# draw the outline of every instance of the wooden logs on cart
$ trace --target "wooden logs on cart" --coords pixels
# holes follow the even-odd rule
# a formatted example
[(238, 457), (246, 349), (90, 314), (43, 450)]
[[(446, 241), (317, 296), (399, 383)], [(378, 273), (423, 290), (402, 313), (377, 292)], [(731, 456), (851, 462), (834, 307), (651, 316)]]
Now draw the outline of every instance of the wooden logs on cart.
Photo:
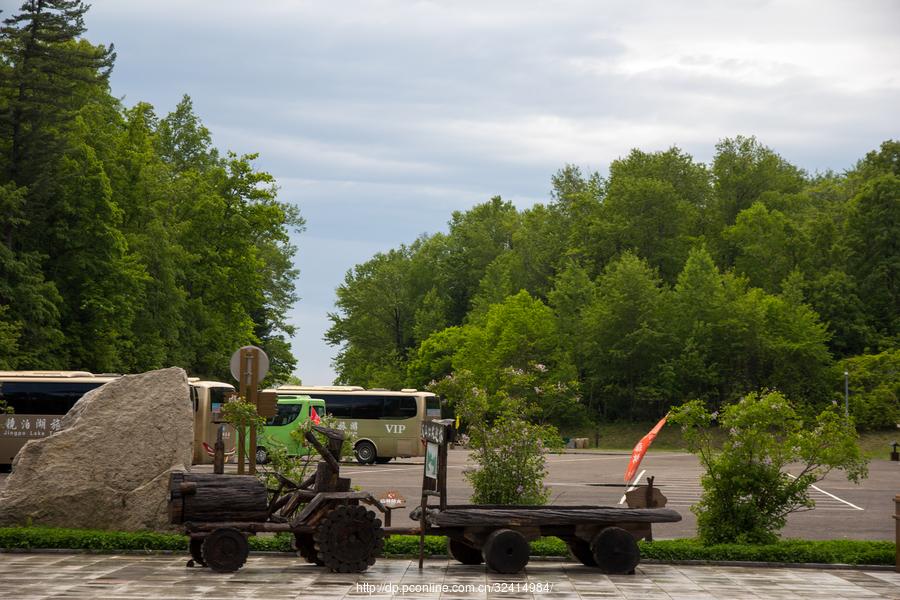
[(196, 522), (235, 522), (266, 521), (268, 517), (266, 488), (255, 476), (173, 472), (170, 476), (169, 514), (171, 523), (176, 524)]

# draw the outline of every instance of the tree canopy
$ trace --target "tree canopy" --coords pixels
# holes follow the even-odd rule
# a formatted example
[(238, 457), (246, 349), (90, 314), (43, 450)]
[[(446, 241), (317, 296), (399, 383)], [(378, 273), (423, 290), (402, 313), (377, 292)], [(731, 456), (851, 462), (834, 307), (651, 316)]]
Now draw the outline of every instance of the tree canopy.
[(229, 355), (241, 345), (258, 344), (271, 356), (273, 379), (286, 379), (296, 366), (287, 341), (294, 329), (284, 318), (296, 296), (289, 230), (304, 226), (296, 207), (278, 200), (274, 177), (254, 167), (255, 154), (219, 153), (187, 94), (171, 113), (160, 118), (148, 103), (125, 106), (110, 93), (109, 78), (116, 57), (112, 46), (94, 45), (84, 38), (86, 5), (76, 0), (28, 0), (0, 29), (0, 300), (0, 369), (82, 369), (100, 372), (135, 372), (171, 365), (181, 366), (197, 376), (226, 377)]
[[(568, 164), (553, 176), (549, 201), (521, 210), (499, 197), (452, 215), (447, 232), (424, 237), (354, 268), (338, 291), (338, 307), (326, 339), (338, 347), (338, 380), (363, 386), (425, 386), (457, 372), (497, 399), (507, 393), (537, 408), (537, 418), (560, 423), (573, 414), (602, 419), (658, 419), (671, 405), (697, 398), (718, 410), (752, 390), (779, 389), (811, 416), (843, 396), (835, 371), (847, 364), (859, 393), (850, 406), (863, 427), (892, 426), (896, 421), (899, 390), (893, 385), (872, 386), (873, 377), (893, 381), (888, 360), (868, 359), (898, 349), (899, 185), (900, 143), (887, 141), (844, 173), (807, 174), (752, 137), (722, 139), (709, 166), (676, 147), (654, 153), (636, 149), (612, 163), (607, 177)], [(543, 411), (539, 394), (524, 391), (523, 381), (540, 390), (564, 388), (568, 403)]]

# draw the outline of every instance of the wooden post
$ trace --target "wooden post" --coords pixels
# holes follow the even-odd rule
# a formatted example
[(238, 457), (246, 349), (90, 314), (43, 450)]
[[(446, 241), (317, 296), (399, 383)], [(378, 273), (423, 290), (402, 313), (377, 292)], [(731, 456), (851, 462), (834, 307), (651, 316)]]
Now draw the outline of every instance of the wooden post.
[(214, 474), (224, 474), (224, 447), (223, 434), (224, 426), (220, 424), (217, 430), (217, 435), (214, 450)]
[[(248, 348), (243, 351), (243, 356), (246, 357), (250, 379), (247, 386), (247, 401), (258, 408), (257, 396), (259, 380), (259, 358), (256, 348)], [(257, 438), (256, 423), (252, 423), (250, 428), (249, 437), (249, 474), (254, 475), (256, 472), (256, 452)]]
[[(241, 475), (245, 473), (244, 465), (245, 461), (245, 446), (246, 442), (245, 437), (245, 427), (243, 422), (239, 422), (236, 427), (237, 441), (237, 474)], [(245, 403), (247, 396), (247, 381), (243, 371), (244, 367), (244, 355), (242, 351), (241, 356), (241, 368), (239, 382), (239, 400)]]
[(440, 495), (439, 500), (440, 510), (446, 510), (447, 504), (447, 464), (448, 442), (439, 445), (438, 458), (438, 469), (437, 490)]
[(896, 495), (894, 499), (895, 503), (895, 514), (893, 517), (895, 520), (895, 535), (896, 539), (895, 556), (895, 571), (900, 573), (900, 495)]

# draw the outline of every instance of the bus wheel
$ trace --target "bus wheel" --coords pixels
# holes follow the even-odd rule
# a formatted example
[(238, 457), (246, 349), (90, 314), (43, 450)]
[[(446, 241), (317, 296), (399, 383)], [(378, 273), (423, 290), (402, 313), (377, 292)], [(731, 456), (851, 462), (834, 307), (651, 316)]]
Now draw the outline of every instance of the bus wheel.
[(375, 446), (371, 442), (363, 440), (357, 443), (354, 449), (357, 460), (360, 464), (371, 464), (375, 462), (377, 454)]
[(375, 458), (375, 462), (378, 464), (385, 464), (389, 463), (392, 459), (392, 457), (383, 457), (379, 456)]
[(268, 463), (268, 455), (267, 450), (263, 447), (257, 445), (256, 452), (256, 464), (264, 464)]

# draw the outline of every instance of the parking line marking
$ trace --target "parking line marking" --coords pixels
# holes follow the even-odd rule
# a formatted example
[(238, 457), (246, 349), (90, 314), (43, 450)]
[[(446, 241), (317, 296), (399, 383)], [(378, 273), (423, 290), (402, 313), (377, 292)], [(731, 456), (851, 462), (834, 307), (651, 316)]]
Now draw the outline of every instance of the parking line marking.
[[(865, 509), (861, 508), (826, 491), (814, 485), (810, 485), (811, 488), (820, 492), (832, 498), (857, 510), (864, 511)], [(786, 474), (793, 479), (797, 478), (789, 473)]]
[[(644, 468), (637, 476), (633, 481), (630, 487), (626, 489), (626, 494), (636, 488), (637, 484), (646, 471)], [(619, 502), (619, 504), (624, 504), (626, 500), (626, 496), (624, 493)]]

